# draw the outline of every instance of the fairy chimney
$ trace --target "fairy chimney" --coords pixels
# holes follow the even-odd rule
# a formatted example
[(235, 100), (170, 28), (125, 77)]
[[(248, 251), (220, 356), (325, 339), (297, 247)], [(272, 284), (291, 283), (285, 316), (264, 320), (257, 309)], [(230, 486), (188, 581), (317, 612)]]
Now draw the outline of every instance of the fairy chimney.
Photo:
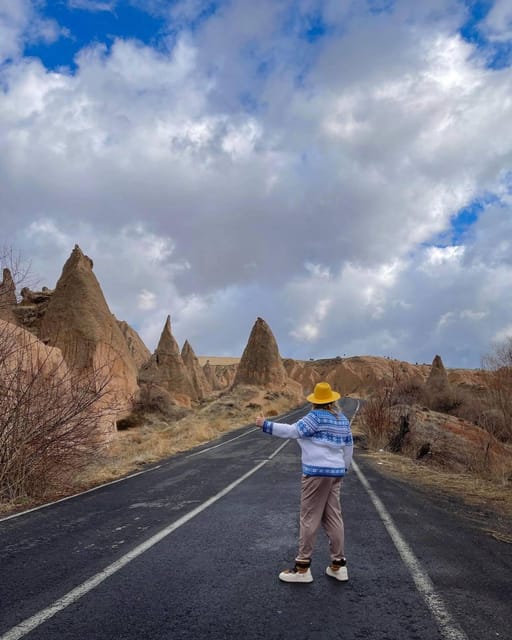
[(92, 270), (93, 264), (91, 259), (83, 254), (80, 247), (76, 245), (65, 265), (60, 278), (50, 299), (39, 330), (40, 336), (45, 343), (60, 349), (69, 368), (86, 372), (100, 372), (109, 376), (109, 402), (116, 405), (119, 416), (130, 410), (132, 398), (138, 389), (136, 365), (128, 349), (124, 336), (108, 306), (99, 283)]
[(203, 373), (211, 389), (216, 389), (215, 376), (213, 367), (210, 363), (210, 360), (207, 360), (205, 364), (203, 366)]
[(211, 391), (211, 387), (200, 365), (197, 357), (188, 340), (186, 340), (181, 351), (181, 356), (187, 369), (198, 398), (202, 399)]
[(441, 392), (449, 389), (449, 384), (447, 372), (440, 356), (436, 355), (432, 363), (431, 369), (426, 384), (427, 389), (434, 392)]
[(237, 369), (233, 386), (244, 384), (259, 386), (281, 386), (287, 382), (287, 375), (281, 359), (276, 341), (269, 326), (262, 318), (257, 318), (256, 322), (253, 327), (247, 344)]
[(1, 318), (10, 322), (14, 322), (13, 308), (17, 303), (15, 291), (16, 287), (10, 271), (8, 268), (3, 268), (3, 279), (0, 283), (0, 318)]
[(187, 368), (180, 353), (179, 346), (172, 334), (170, 316), (168, 316), (157, 347), (149, 362), (143, 366), (139, 374), (139, 382), (144, 383), (154, 383), (168, 391), (182, 403), (184, 396), (190, 400), (198, 400), (198, 395), (193, 384)]

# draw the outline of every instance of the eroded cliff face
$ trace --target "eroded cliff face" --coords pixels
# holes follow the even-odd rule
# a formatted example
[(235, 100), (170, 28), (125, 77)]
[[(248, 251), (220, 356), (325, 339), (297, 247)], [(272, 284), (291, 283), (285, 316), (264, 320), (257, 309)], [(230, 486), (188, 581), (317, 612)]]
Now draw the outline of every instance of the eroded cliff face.
[(142, 366), (148, 362), (151, 357), (151, 353), (138, 334), (127, 322), (116, 320), (117, 323), (124, 337), (130, 353), (138, 369), (142, 368)]

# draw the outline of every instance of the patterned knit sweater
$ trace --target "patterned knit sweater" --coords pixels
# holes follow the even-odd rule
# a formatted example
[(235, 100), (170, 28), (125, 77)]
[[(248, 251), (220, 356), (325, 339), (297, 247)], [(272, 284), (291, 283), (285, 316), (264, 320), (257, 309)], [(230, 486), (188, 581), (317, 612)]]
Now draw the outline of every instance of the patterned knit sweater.
[(353, 440), (349, 421), (341, 412), (336, 415), (326, 409), (313, 409), (304, 417), (294, 424), (279, 423), (265, 420), (262, 428), (265, 433), (283, 438), (292, 438), (297, 439), (302, 451), (302, 469), (304, 475), (317, 476), (344, 476), (350, 467), (353, 453)]

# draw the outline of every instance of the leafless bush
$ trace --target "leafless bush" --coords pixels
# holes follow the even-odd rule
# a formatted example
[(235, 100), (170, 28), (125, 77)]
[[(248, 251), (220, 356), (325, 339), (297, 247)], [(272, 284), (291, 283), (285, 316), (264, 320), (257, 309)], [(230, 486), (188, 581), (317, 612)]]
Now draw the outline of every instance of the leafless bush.
[(464, 394), (459, 389), (450, 387), (446, 389), (438, 390), (424, 389), (424, 403), (429, 409), (443, 413), (460, 416), (458, 412), (461, 408), (464, 402)]
[(485, 415), (488, 422), (487, 427), (497, 438), (503, 441), (512, 441), (512, 336), (501, 343), (495, 345), (492, 351), (482, 359), (484, 367), (489, 373), (489, 410)]
[(420, 380), (407, 378), (405, 379), (398, 379), (396, 384), (392, 390), (391, 399), (392, 405), (402, 404), (406, 404), (410, 405), (415, 404), (425, 404), (426, 400), (425, 395), (425, 386)]
[(419, 384), (403, 373), (398, 363), (392, 362), (391, 367), (391, 372), (389, 376), (381, 381), (379, 385), (361, 411), (359, 421), (364, 434), (367, 446), (375, 449), (382, 448), (388, 444), (392, 422), (392, 409), (394, 405), (412, 403), (413, 398), (417, 397), (419, 393)]
[(111, 368), (107, 366), (99, 369), (77, 372), (69, 370), (58, 350), (45, 349), (36, 338), (4, 321), (0, 326), (0, 500), (12, 500), (22, 497), (40, 496), (55, 489), (73, 473), (84, 466), (103, 441), (105, 424), (112, 421), (115, 409), (112, 399), (108, 398)]
[(378, 449), (383, 447), (387, 444), (390, 425), (391, 423), (391, 395), (389, 389), (383, 387), (376, 392), (364, 405), (359, 416), (359, 422), (365, 437), (366, 445), (372, 449)]

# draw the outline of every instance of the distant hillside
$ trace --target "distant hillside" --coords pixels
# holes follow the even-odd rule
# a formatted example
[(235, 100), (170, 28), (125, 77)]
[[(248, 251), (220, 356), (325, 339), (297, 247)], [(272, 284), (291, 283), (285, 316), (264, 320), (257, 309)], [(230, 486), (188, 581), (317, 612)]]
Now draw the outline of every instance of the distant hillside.
[(240, 357), (236, 358), (237, 357), (228, 357), (206, 356), (198, 356), (198, 359), (201, 366), (205, 365), (208, 360), (211, 365), (227, 365), (238, 364), (240, 361)]

